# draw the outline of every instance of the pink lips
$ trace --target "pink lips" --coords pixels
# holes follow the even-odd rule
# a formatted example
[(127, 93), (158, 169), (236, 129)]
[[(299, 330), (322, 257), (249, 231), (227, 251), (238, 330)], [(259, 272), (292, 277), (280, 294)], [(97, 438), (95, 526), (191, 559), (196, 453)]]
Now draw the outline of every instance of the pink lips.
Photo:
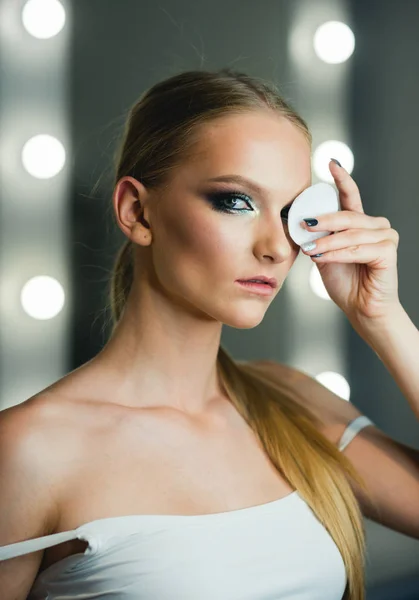
[(248, 281), (238, 281), (237, 282), (240, 286), (246, 290), (251, 293), (255, 293), (259, 295), (269, 296), (274, 293), (274, 288), (270, 285), (266, 283), (259, 283)]
[(265, 276), (261, 275), (257, 276), (253, 276), (249, 278), (240, 280), (237, 281), (244, 282), (250, 282), (250, 280), (258, 280), (258, 282), (263, 282), (270, 285), (274, 290), (277, 286), (277, 280), (274, 278), (269, 278)]

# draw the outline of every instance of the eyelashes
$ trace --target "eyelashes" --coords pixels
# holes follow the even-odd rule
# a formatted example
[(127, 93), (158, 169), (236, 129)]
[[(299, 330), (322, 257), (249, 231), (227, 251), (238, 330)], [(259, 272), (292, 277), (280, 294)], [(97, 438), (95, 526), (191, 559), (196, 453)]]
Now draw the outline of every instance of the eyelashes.
[[(253, 211), (251, 203), (251, 198), (245, 194), (239, 191), (222, 191), (206, 195), (214, 211), (225, 213), (236, 213)], [(234, 203), (237, 198), (245, 203), (251, 208), (248, 210), (238, 208), (228, 207), (226, 203)], [(281, 217), (286, 223), (288, 220), (288, 215), (291, 205), (288, 205), (281, 210)]]
[(253, 209), (250, 203), (250, 199), (247, 195), (237, 191), (226, 191), (224, 192), (215, 192), (207, 196), (211, 204), (213, 209), (219, 212), (229, 213), (242, 212), (249, 212), (249, 210), (245, 211), (243, 209), (239, 209), (227, 206), (227, 203), (234, 203), (237, 198), (244, 202), (249, 206), (252, 211)]
[(291, 207), (291, 205), (288, 205), (282, 209), (280, 215), (281, 213), (281, 218), (286, 222), (288, 222), (288, 214)]

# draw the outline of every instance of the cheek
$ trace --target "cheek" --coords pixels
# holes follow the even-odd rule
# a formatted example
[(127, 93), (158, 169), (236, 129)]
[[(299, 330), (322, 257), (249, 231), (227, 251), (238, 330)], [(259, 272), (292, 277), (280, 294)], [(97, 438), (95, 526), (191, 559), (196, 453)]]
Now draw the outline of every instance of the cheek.
[[(229, 272), (235, 260), (240, 259), (240, 240), (244, 237), (239, 233), (243, 231), (238, 225), (238, 219), (235, 224), (233, 219), (222, 218), (216, 215), (208, 214), (195, 219), (185, 234), (185, 251), (184, 255), (185, 263), (191, 268), (195, 267), (200, 269), (207, 282), (216, 277)], [(196, 277), (199, 278), (199, 270)]]
[(205, 211), (184, 215), (167, 215), (159, 230), (153, 254), (156, 269), (159, 279), (172, 289), (177, 288), (185, 282), (187, 286), (191, 286), (191, 279), (194, 286), (209, 285), (221, 275), (234, 270), (230, 265), (234, 265), (236, 253), (240, 256), (240, 225), (235, 226), (226, 219), (222, 219), (217, 214)]

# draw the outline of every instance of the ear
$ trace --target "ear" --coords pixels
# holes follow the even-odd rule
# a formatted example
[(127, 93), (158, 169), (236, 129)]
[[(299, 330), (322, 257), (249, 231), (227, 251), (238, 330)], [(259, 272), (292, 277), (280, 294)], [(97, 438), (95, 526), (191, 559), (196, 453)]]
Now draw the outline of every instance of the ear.
[(142, 183), (136, 179), (130, 176), (125, 176), (120, 179), (116, 185), (113, 194), (113, 204), (116, 220), (119, 227), (126, 237), (134, 243), (144, 246), (150, 245), (152, 237), (151, 228), (148, 219), (148, 208), (147, 203), (149, 199), (149, 195), (146, 189)]

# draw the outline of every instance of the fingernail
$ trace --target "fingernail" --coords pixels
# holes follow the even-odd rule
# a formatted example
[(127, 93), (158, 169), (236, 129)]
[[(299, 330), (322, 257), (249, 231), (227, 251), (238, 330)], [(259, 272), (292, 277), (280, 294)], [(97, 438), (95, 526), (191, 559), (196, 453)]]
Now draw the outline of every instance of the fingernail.
[(318, 225), (318, 220), (313, 218), (309, 219), (303, 219), (306, 224), (310, 227)]
[(303, 250), (303, 251), (307, 252), (312, 250), (316, 247), (316, 243), (314, 242), (309, 242), (307, 243), (302, 245), (301, 247)]
[(320, 254), (311, 255), (312, 259), (314, 257), (320, 257), (324, 254), (322, 253), (318, 253)]
[(329, 159), (336, 163), (339, 167), (342, 167), (341, 163), (336, 159), (333, 158)]

